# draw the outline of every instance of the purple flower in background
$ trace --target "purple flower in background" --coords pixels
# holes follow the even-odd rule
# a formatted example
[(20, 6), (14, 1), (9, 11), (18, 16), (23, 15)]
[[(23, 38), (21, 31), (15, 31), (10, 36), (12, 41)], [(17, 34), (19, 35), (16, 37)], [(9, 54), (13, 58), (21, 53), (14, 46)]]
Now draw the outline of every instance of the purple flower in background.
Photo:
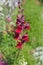
[(0, 65), (8, 65), (8, 63), (4, 61), (0, 61)]
[(8, 63), (7, 62), (3, 62), (3, 64), (1, 65), (8, 65)]
[(0, 60), (0, 65), (2, 65), (2, 62)]

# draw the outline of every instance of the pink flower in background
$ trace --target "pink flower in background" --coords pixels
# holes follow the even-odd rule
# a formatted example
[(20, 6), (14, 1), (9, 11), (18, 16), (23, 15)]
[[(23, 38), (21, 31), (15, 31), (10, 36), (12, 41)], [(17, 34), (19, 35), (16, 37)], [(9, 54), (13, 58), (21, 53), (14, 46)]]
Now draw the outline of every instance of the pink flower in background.
[(2, 53), (1, 55), (0, 53), (0, 59), (4, 58), (3, 57)]
[(6, 19), (7, 22), (12, 22), (12, 18), (9, 16), (7, 16)]
[(1, 61), (0, 60), (0, 65), (3, 65)]
[(0, 65), (8, 65), (8, 63), (4, 61), (0, 61)]

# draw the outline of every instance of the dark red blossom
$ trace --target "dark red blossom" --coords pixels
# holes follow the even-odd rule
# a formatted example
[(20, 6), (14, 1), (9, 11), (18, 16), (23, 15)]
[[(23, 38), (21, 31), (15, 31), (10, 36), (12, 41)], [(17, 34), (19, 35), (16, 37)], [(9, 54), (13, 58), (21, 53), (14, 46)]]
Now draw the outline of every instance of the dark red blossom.
[(21, 33), (21, 30), (20, 29), (16, 29), (15, 32), (19, 34)]
[(27, 42), (28, 42), (28, 38), (29, 40), (28, 35), (27, 33), (23, 35), (22, 38), (22, 43)]
[(17, 26), (17, 29), (14, 31), (19, 34), (22, 32), (22, 26)]
[(14, 39), (18, 40), (19, 38), (19, 34), (15, 32)]
[(17, 28), (18, 29), (22, 30), (22, 26), (20, 25), (18, 25)]
[(16, 46), (16, 48), (21, 49), (22, 47), (22, 43), (20, 42), (18, 42)]

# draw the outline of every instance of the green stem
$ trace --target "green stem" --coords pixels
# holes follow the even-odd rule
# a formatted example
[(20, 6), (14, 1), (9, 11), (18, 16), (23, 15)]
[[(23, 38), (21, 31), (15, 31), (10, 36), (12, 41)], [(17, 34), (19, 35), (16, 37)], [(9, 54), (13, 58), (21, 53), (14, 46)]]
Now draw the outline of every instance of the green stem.
[(16, 57), (16, 59), (19, 57), (21, 49), (20, 48)]

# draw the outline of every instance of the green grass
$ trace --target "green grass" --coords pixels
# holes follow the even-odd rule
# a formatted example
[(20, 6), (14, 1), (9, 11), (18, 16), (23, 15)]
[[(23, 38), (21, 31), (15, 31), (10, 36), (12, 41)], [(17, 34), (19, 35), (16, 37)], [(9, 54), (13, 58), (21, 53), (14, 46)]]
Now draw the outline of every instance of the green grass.
[(35, 2), (37, 1), (33, 0), (26, 0), (26, 5), (25, 3), (24, 10), (25, 10), (24, 13), (26, 17), (26, 19), (29, 23), (30, 22), (31, 29), (30, 29), (29, 33), (30, 41), (29, 45), (32, 45), (33, 49), (34, 48), (41, 45), (42, 47), (43, 43), (43, 6), (37, 5)]
[(28, 64), (29, 65), (36, 65), (36, 62), (33, 57), (30, 53), (30, 50), (34, 49), (39, 46), (43, 46), (43, 5), (39, 5), (37, 4), (37, 0), (26, 0), (26, 2), (24, 6), (24, 14), (26, 17), (26, 21), (30, 22), (31, 29), (30, 30), (28, 34), (29, 34), (29, 41), (24, 49), (26, 49), (22, 51), (24, 52), (23, 55), (24, 53), (26, 60), (27, 58)]

